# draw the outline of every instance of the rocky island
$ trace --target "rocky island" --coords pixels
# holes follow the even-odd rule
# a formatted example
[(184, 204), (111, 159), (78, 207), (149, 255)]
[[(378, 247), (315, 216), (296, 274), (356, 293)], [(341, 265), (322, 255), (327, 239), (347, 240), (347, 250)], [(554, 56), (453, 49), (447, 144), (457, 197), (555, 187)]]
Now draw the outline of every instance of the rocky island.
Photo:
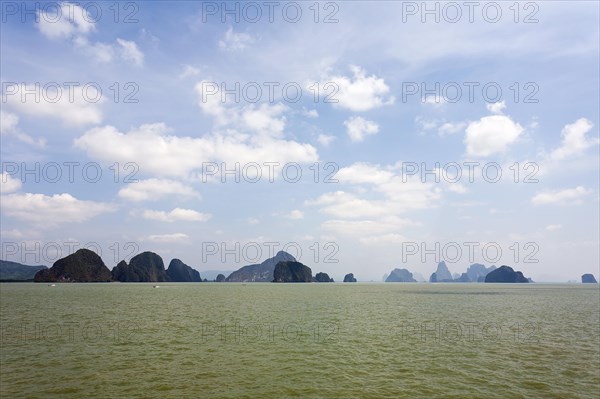
[(283, 261), (276, 264), (274, 271), (274, 275), (273, 282), (313, 282), (312, 270), (308, 267), (299, 262), (293, 261)]
[(581, 277), (581, 282), (584, 283), (591, 283), (596, 284), (597, 282), (597, 281), (594, 276), (595, 275), (589, 274), (583, 274)]
[(511, 267), (504, 265), (497, 269), (487, 274), (485, 278), (485, 283), (529, 283), (530, 281), (524, 276), (522, 272), (513, 270)]
[(406, 269), (401, 269), (395, 268), (389, 275), (385, 280), (385, 282), (416, 282), (416, 281), (413, 277), (412, 273)]
[(170, 280), (165, 269), (163, 261), (161, 257), (155, 253), (146, 251), (133, 257), (128, 265), (123, 259), (112, 271), (112, 279), (116, 281), (125, 282), (166, 282)]
[(37, 272), (34, 278), (34, 282), (109, 282), (112, 280), (110, 271), (99, 256), (93, 251), (86, 249), (79, 249), (74, 253), (56, 261), (50, 269), (44, 269)]
[(259, 264), (255, 264), (244, 266), (236, 271), (232, 272), (226, 279), (227, 282), (271, 282), (274, 278), (274, 270), (278, 262), (293, 261), (297, 260), (290, 254), (284, 251), (279, 251), (274, 257), (270, 258)]
[(314, 281), (319, 282), (334, 282), (333, 278), (330, 278), (328, 274), (326, 273), (320, 272), (315, 275)]
[(170, 263), (168, 268), (166, 272), (170, 282), (201, 282), (202, 280), (199, 272), (191, 267), (187, 265), (178, 259), (173, 259)]

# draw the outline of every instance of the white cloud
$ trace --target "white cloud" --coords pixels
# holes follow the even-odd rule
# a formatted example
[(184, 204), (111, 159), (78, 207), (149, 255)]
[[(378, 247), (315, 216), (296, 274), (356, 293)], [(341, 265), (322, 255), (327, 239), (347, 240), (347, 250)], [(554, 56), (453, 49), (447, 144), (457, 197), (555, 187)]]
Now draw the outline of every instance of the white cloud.
[(156, 200), (168, 196), (173, 197), (196, 198), (200, 198), (200, 194), (193, 189), (177, 181), (163, 179), (149, 178), (151, 179), (141, 180), (136, 183), (130, 183), (125, 187), (118, 191), (118, 195), (123, 199), (136, 202), (151, 200)]
[(547, 226), (546, 225), (546, 230), (550, 231), (554, 231), (562, 229), (562, 225), (560, 224), (551, 224)]
[(185, 65), (183, 69), (183, 70), (179, 76), (179, 78), (184, 78), (192, 76), (196, 76), (200, 73), (200, 69), (197, 68), (190, 65)]
[(51, 39), (61, 39), (70, 38), (75, 35), (85, 35), (95, 29), (95, 24), (91, 15), (84, 9), (78, 5), (66, 2), (62, 2), (56, 10), (52, 7), (48, 7), (48, 11), (40, 10), (37, 11), (38, 17), (38, 22), (37, 27), (43, 35)]
[(505, 101), (500, 101), (502, 102), (490, 103), (486, 104), (486, 108), (492, 113), (498, 115), (499, 115), (503, 114), (503, 110), (507, 107)]
[(84, 9), (78, 5), (66, 2), (61, 2), (57, 12), (51, 6), (48, 11), (42, 10), (38, 10), (38, 20), (37, 27), (42, 34), (48, 38), (54, 40), (66, 40), (71, 42), (73, 46), (100, 63), (110, 63), (114, 58), (115, 52), (119, 52), (121, 58), (138, 66), (143, 64), (144, 56), (137, 46), (135, 42), (118, 38), (115, 44), (110, 44), (98, 42), (91, 42), (87, 37), (96, 29), (94, 17), (88, 13), (88, 10)]
[(335, 218), (322, 223), (322, 228), (344, 235), (351, 235), (361, 240), (368, 235), (398, 234), (400, 228), (419, 225), (419, 223), (400, 216), (412, 211), (434, 207), (441, 197), (441, 189), (430, 183), (422, 183), (417, 176), (404, 176), (396, 173), (399, 168), (395, 165), (385, 167), (363, 163), (357, 163), (341, 169), (335, 174), (340, 184), (358, 185), (357, 190), (361, 195), (341, 190), (323, 194), (313, 200), (304, 201), (306, 206), (318, 206), (322, 212)]
[(318, 143), (324, 147), (326, 147), (330, 145), (332, 141), (334, 141), (336, 137), (332, 135), (319, 134), (319, 135), (317, 138)]
[(210, 214), (202, 213), (188, 209), (176, 208), (169, 212), (150, 210), (145, 210), (142, 215), (145, 219), (160, 221), (165, 222), (188, 221), (192, 221), (203, 222), (208, 220), (212, 217)]
[[(117, 162), (135, 162), (146, 173), (150, 173), (160, 176), (165, 176), (189, 178), (192, 172), (200, 170), (205, 162), (218, 161), (227, 163), (231, 169), (236, 162), (241, 164), (255, 162), (262, 166), (264, 162), (278, 162), (282, 165), (288, 162), (310, 163), (318, 160), (316, 149), (311, 145), (259, 135), (253, 136), (232, 131), (217, 133), (201, 137), (181, 137), (170, 134), (170, 129), (163, 123), (143, 125), (126, 133), (122, 133), (112, 126), (98, 127), (87, 132), (75, 141), (75, 146), (85, 151), (89, 157), (110, 164)], [(266, 123), (259, 117), (254, 116), (253, 124), (258, 125)], [(263, 177), (270, 173), (265, 166)]]
[(562, 142), (560, 147), (556, 149), (550, 154), (550, 158), (554, 160), (562, 160), (571, 157), (580, 155), (587, 149), (600, 143), (599, 138), (588, 138), (587, 135), (591, 130), (594, 125), (588, 120), (584, 118), (580, 118), (572, 124), (569, 124), (564, 127), (561, 134), (562, 138)]
[(530, 201), (535, 205), (578, 205), (582, 203), (585, 196), (591, 193), (591, 191), (586, 189), (583, 186), (579, 186), (573, 189), (568, 189), (552, 191), (548, 191), (536, 194)]
[(113, 46), (109, 44), (97, 42), (95, 43), (90, 42), (85, 36), (79, 36), (73, 39), (74, 46), (79, 49), (99, 63), (106, 64), (112, 62), (114, 58), (115, 52)]
[[(390, 89), (383, 79), (374, 75), (366, 76), (365, 70), (358, 66), (351, 66), (350, 68), (353, 73), (353, 78), (349, 78), (345, 76), (337, 76), (327, 77), (320, 88), (320, 95), (325, 96), (331, 100), (336, 101), (332, 105), (358, 112), (366, 111), (386, 105), (393, 104), (395, 100), (394, 97), (389, 95)], [(329, 87), (325, 87), (328, 83)]]
[(465, 122), (455, 122), (457, 123), (446, 122), (441, 125), (438, 129), (438, 133), (441, 137), (442, 136), (450, 135), (458, 133), (464, 130), (466, 126), (467, 126)]
[(294, 210), (289, 213), (290, 214), (285, 215), (286, 218), (294, 220), (299, 220), (304, 218), (304, 215), (302, 211), (298, 210)]
[(254, 42), (253, 38), (250, 34), (246, 33), (238, 33), (234, 32), (233, 28), (229, 27), (224, 36), (218, 43), (220, 48), (224, 50), (232, 51), (239, 50), (243, 50)]
[(12, 177), (12, 176), (5, 172), (0, 173), (0, 193), (5, 194), (11, 193), (20, 190), (22, 185), (21, 181)]
[(136, 43), (132, 41), (128, 41), (117, 37), (117, 43), (120, 47), (120, 51), (122, 58), (128, 61), (137, 66), (142, 66), (144, 62), (144, 55), (139, 49)]
[[(38, 117), (45, 117), (59, 119), (66, 125), (77, 126), (100, 123), (102, 120), (102, 113), (99, 106), (103, 101), (100, 93), (90, 86), (85, 98), (84, 93), (81, 87), (73, 89), (73, 97), (70, 98), (68, 87), (56, 86), (50, 86), (45, 89), (38, 83), (34, 84), (19, 84), (19, 88), (16, 94), (6, 95), (6, 99), (5, 103), (7, 107), (14, 109), (29, 116)], [(32, 94), (23, 97), (22, 93), (37, 93), (37, 98)]]
[(440, 95), (436, 94), (434, 95), (425, 95), (424, 101), (423, 103), (425, 104), (437, 106), (441, 106), (447, 103), (446, 98)]
[(379, 131), (379, 126), (375, 122), (367, 120), (361, 117), (354, 116), (343, 122), (347, 129), (347, 133), (350, 138), (352, 142), (360, 142), (364, 140), (366, 136), (371, 135), (376, 135)]
[(259, 219), (251, 217), (250, 217), (246, 219), (246, 222), (250, 225), (255, 225), (260, 223)]
[(17, 115), (12, 113), (6, 112), (4, 110), (0, 110), (0, 135), (9, 136), (14, 136), (19, 140), (28, 144), (41, 148), (45, 147), (46, 142), (45, 138), (34, 139), (34, 138), (23, 132), (18, 128), (18, 123), (19, 119)]
[(41, 226), (54, 226), (67, 223), (78, 223), (83, 222), (102, 214), (116, 210), (113, 205), (104, 203), (79, 200), (68, 193), (58, 194), (50, 196), (39, 194), (26, 193), (24, 194), (11, 194), (2, 196), (2, 212), (11, 217)]
[(183, 233), (174, 233), (172, 234), (154, 235), (150, 235), (144, 239), (146, 241), (161, 243), (171, 243), (181, 241), (186, 241), (189, 237), (189, 236)]
[(524, 130), (520, 124), (514, 122), (509, 116), (500, 115), (484, 116), (480, 120), (470, 123), (467, 128), (464, 141), (467, 147), (467, 154), (471, 156), (477, 156), (484, 157), (499, 153), (505, 152), (510, 145), (517, 141)]
[(305, 108), (304, 107), (302, 114), (307, 117), (310, 118), (318, 118), (319, 116), (318, 111), (315, 109), (309, 110)]

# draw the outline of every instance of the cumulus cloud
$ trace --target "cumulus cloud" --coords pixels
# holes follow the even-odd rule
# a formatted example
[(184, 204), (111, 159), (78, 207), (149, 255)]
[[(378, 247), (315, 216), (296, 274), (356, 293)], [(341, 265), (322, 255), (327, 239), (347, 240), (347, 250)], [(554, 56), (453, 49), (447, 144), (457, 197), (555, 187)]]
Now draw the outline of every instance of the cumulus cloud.
[(503, 110), (507, 107), (505, 101), (500, 101), (502, 102), (490, 103), (486, 104), (486, 108), (493, 114), (497, 114), (498, 115), (503, 114)]
[(347, 133), (350, 138), (352, 142), (360, 142), (364, 140), (366, 136), (371, 135), (376, 135), (379, 131), (379, 126), (375, 122), (367, 120), (361, 117), (354, 116), (343, 122), (347, 129)]
[(7, 136), (13, 136), (19, 140), (28, 144), (41, 148), (45, 147), (46, 142), (46, 138), (40, 138), (36, 139), (25, 133), (20, 130), (18, 126), (19, 119), (17, 115), (0, 109), (0, 135)]
[(185, 65), (182, 71), (179, 76), (179, 78), (184, 78), (192, 76), (196, 76), (200, 73), (200, 69), (190, 65)]
[(583, 198), (592, 192), (582, 186), (575, 187), (577, 188), (542, 192), (535, 195), (531, 200), (532, 204), (537, 205), (578, 205), (583, 203)]
[(554, 231), (562, 229), (562, 225), (560, 224), (551, 224), (547, 226), (546, 225), (546, 230), (550, 231)]
[(34, 194), (30, 193), (20, 194), (15, 194), (2, 195), (2, 212), (11, 217), (45, 227), (71, 223), (81, 223), (105, 213), (114, 211), (115, 207), (109, 204), (98, 202), (80, 200), (67, 193), (53, 195), (49, 196), (42, 194)]
[(6, 194), (14, 192), (20, 190), (22, 185), (20, 180), (14, 178), (6, 172), (2, 172), (0, 175), (0, 194)]
[(441, 137), (442, 136), (450, 135), (458, 133), (462, 131), (466, 128), (467, 124), (464, 122), (458, 122), (454, 123), (450, 122), (444, 122), (438, 129), (438, 133)]
[(325, 147), (327, 147), (335, 140), (335, 136), (323, 134), (319, 134), (317, 138), (318, 143), (322, 146)]
[(334, 106), (357, 112), (367, 111), (376, 108), (395, 103), (395, 98), (389, 94), (390, 89), (383, 79), (375, 75), (367, 76), (366, 71), (360, 67), (354, 65), (350, 67), (354, 77), (338, 76), (340, 75), (326, 77), (320, 89), (320, 95), (325, 96), (331, 101)]
[(225, 33), (222, 39), (218, 43), (220, 48), (224, 50), (233, 51), (238, 50), (242, 50), (246, 48), (254, 42), (254, 38), (250, 34), (246, 33), (238, 33), (234, 32), (233, 27), (229, 27)]
[(136, 43), (132, 41), (129, 41), (119, 38), (116, 39), (121, 55), (124, 60), (128, 61), (137, 66), (142, 66), (144, 62), (144, 55), (139, 49)]
[[(147, 124), (123, 133), (111, 126), (98, 127), (87, 132), (75, 141), (75, 146), (85, 151), (89, 157), (111, 165), (115, 162), (136, 162), (141, 171), (159, 176), (165, 176), (189, 178), (194, 171), (201, 170), (204, 163), (215, 161), (228, 163), (232, 167), (236, 162), (242, 164), (256, 161), (260, 165), (268, 161), (283, 164), (289, 162), (310, 163), (318, 160), (316, 149), (311, 145), (264, 136), (256, 136), (241, 134), (234, 132), (215, 133), (201, 137), (180, 137), (171, 134), (171, 130), (165, 124)], [(258, 117), (253, 123), (262, 123)]]
[(305, 205), (318, 207), (321, 212), (334, 218), (323, 223), (322, 228), (338, 234), (354, 236), (363, 242), (362, 238), (369, 235), (399, 234), (399, 230), (407, 226), (415, 226), (420, 224), (403, 216), (412, 211), (434, 207), (441, 197), (441, 190), (431, 183), (422, 183), (418, 176), (402, 176), (395, 165), (386, 167), (365, 163), (357, 163), (341, 169), (335, 175), (341, 185), (349, 185), (356, 186), (356, 193), (340, 190), (323, 194), (315, 199), (305, 201)]
[(188, 209), (176, 208), (169, 212), (150, 210), (145, 210), (142, 215), (144, 219), (166, 222), (189, 221), (203, 222), (208, 220), (211, 218), (211, 214), (202, 213)]
[(43, 35), (51, 39), (63, 39), (70, 38), (75, 35), (86, 35), (95, 29), (95, 23), (92, 16), (84, 9), (76, 4), (65, 2), (61, 2), (56, 8), (50, 7), (46, 10), (38, 9), (37, 14), (38, 22), (37, 27)]
[(118, 196), (126, 200), (137, 202), (152, 200), (157, 200), (167, 196), (172, 197), (195, 198), (200, 198), (200, 194), (190, 187), (185, 185), (180, 182), (171, 180), (163, 179), (149, 178), (151, 179), (141, 180), (136, 183), (130, 183), (125, 187), (119, 190)]
[(519, 124), (514, 122), (509, 116), (501, 115), (484, 116), (479, 120), (470, 123), (467, 127), (464, 141), (466, 145), (467, 154), (471, 156), (486, 157), (491, 155), (505, 152), (511, 144), (516, 142), (524, 131), (523, 127)]
[[(85, 96), (81, 87), (72, 89), (72, 97), (70, 97), (69, 88), (54, 85), (43, 88), (39, 83), (31, 84), (22, 83), (8, 86), (11, 94), (5, 94), (6, 98), (5, 105), (10, 108), (28, 116), (52, 118), (61, 120), (65, 125), (74, 126), (81, 126), (100, 123), (102, 119), (102, 113), (99, 105), (104, 102), (99, 93), (91, 85)], [(22, 96), (26, 93), (37, 93), (36, 95), (30, 94)], [(15, 122), (10, 122), (10, 126)]]
[(144, 55), (133, 41), (128, 41), (120, 38), (113, 44), (89, 41), (90, 34), (96, 30), (94, 16), (77, 4), (62, 2), (56, 8), (50, 7), (46, 9), (37, 11), (37, 28), (44, 36), (52, 40), (66, 40), (71, 42), (76, 49), (91, 57), (96, 61), (102, 63), (110, 63), (117, 52), (123, 60), (138, 66), (143, 64)]
[(598, 145), (600, 142), (599, 138), (594, 138), (588, 137), (588, 134), (594, 125), (590, 121), (585, 118), (581, 118), (571, 124), (566, 125), (561, 132), (562, 140), (561, 146), (550, 153), (550, 158), (554, 160), (563, 160), (571, 157), (580, 155), (589, 148)]

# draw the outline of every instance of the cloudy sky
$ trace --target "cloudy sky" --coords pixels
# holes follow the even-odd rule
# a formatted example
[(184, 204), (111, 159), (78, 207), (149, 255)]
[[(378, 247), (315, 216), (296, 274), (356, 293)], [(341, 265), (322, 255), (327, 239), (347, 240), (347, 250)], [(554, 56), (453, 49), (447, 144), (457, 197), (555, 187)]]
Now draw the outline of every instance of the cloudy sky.
[(1, 153), (2, 161), (1, 226), (2, 258), (29, 264), (48, 264), (82, 246), (97, 248), (109, 268), (140, 250), (154, 250), (167, 261), (176, 256), (199, 270), (230, 269), (266, 259), (272, 252), (285, 248), (315, 271), (325, 271), (338, 280), (351, 271), (361, 280), (379, 280), (394, 267), (405, 267), (428, 278), (438, 261), (445, 258), (451, 272), (462, 273), (470, 263), (509, 264), (537, 281), (579, 280), (581, 273), (599, 273), (599, 6), (597, 2), (480, 2), (469, 8), (459, 3), (390, 2), (386, 1), (237, 3), (175, 1), (84, 3), (2, 3), (1, 46)]

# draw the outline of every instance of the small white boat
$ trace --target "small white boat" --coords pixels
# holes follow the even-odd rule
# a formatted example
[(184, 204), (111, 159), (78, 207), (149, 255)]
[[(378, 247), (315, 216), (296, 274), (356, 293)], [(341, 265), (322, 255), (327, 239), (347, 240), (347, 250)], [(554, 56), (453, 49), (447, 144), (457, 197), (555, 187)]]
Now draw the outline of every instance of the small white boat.
[(48, 284), (48, 286), (53, 287), (57, 286), (55, 285), (57, 284)]
[(154, 285), (153, 288), (160, 288), (160, 286), (158, 285)]

